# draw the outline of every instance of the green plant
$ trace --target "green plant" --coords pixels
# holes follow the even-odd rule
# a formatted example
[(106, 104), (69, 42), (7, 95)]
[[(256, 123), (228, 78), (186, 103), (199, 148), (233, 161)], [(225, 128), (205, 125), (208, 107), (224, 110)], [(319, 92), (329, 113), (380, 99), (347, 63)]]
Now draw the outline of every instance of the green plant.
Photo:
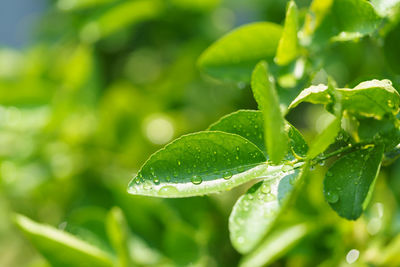
[[(305, 20), (305, 27), (298, 33), (298, 10), (294, 1), (289, 1), (284, 27), (268, 22), (255, 23), (243, 26), (226, 35), (206, 50), (199, 59), (199, 67), (210, 76), (230, 82), (251, 82), (251, 88), (260, 110), (240, 110), (224, 117), (204, 131), (183, 136), (152, 155), (129, 184), (128, 192), (132, 194), (169, 198), (197, 196), (229, 190), (249, 181), (257, 182), (235, 203), (229, 221), (229, 227), (232, 244), (241, 253), (251, 253), (243, 261), (243, 266), (253, 266), (263, 247), (268, 246), (268, 232), (296, 199), (313, 166), (335, 159), (325, 175), (323, 193), (331, 208), (341, 216), (350, 220), (359, 218), (369, 201), (382, 163), (390, 163), (399, 155), (397, 146), (400, 142), (400, 122), (397, 117), (399, 112), (400, 96), (389, 80), (373, 80), (362, 82), (351, 88), (339, 88), (331, 77), (327, 77), (327, 84), (312, 85), (299, 92), (299, 88), (308, 83), (301, 79), (307, 75), (295, 73), (299, 64), (309, 65), (306, 71), (315, 73), (320, 67), (310, 55), (319, 52), (327, 43), (349, 40), (375, 34), (378, 26), (382, 27), (382, 18), (370, 3), (360, 0), (342, 0), (338, 1), (314, 1)], [(299, 131), (285, 120), (285, 116), (303, 102), (324, 105), (326, 111), (334, 116), (318, 136), (307, 145)], [(296, 237), (286, 243), (287, 247), (306, 234), (311, 225), (292, 225), (284, 231), (293, 231)], [(280, 101), (280, 93), (285, 82), (299, 95), (289, 102), (290, 97)], [(280, 76), (280, 91), (277, 91), (274, 76)]]

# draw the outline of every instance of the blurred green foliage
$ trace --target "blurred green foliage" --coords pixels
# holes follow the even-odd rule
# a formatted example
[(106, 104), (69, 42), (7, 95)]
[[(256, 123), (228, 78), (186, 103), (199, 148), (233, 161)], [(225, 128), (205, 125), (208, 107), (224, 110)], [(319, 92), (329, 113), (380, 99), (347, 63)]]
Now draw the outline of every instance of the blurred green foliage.
[[(0, 216), (5, 219), (0, 222), (0, 266), (49, 266), (48, 261), (34, 249), (36, 232), (25, 231), (33, 243), (27, 241), (13, 223), (14, 213), (21, 213), (35, 220), (66, 231), (100, 249), (119, 266), (236, 266), (241, 256), (231, 246), (227, 227), (229, 213), (239, 194), (246, 190), (246, 186), (216, 195), (186, 199), (158, 199), (127, 195), (127, 183), (152, 152), (181, 134), (204, 129), (222, 115), (241, 108), (257, 108), (246, 83), (220, 83), (202, 74), (196, 68), (198, 57), (214, 41), (233, 28), (249, 22), (267, 21), (283, 24), (287, 1), (237, 0), (59, 0), (48, 2), (48, 7), (39, 24), (33, 42), (20, 50), (2, 46), (0, 53)], [(242, 263), (249, 266), (257, 260), (264, 264), (274, 262), (274, 266), (346, 266), (351, 248), (359, 251), (358, 266), (398, 266), (400, 262), (399, 250), (400, 216), (400, 166), (398, 162), (380, 173), (388, 179), (379, 179), (373, 199), (364, 216), (354, 222), (346, 221), (331, 211), (322, 194), (322, 182), (325, 166), (319, 166), (311, 174), (293, 209), (282, 217), (282, 225), (297, 225), (285, 230), (277, 229), (253, 256)], [(395, 88), (400, 89), (398, 55), (400, 46), (398, 1), (371, 1), (384, 21), (373, 33), (375, 15), (362, 16), (373, 12), (366, 0), (357, 20), (349, 20), (353, 15), (350, 1), (304, 1), (297, 1), (299, 19), (305, 19), (304, 34), (314, 32), (316, 24), (321, 25), (310, 42), (319, 44), (307, 51), (309, 60), (299, 60), (305, 70), (304, 80), (296, 76), (296, 63), (271, 71), (278, 80), (278, 91), (281, 101), (288, 105), (299, 92), (288, 88), (303, 89), (311, 80), (313, 84), (325, 81), (328, 73), (341, 86), (353, 86), (366, 79), (391, 79)], [(287, 118), (302, 130), (306, 138), (311, 138), (329, 123), (329, 114), (320, 107), (301, 104), (298, 108), (301, 112), (289, 113)], [(338, 28), (331, 24), (343, 6), (339, 2), (350, 2)], [(341, 35), (342, 31), (350, 31), (362, 24), (367, 36)], [(333, 12), (321, 18), (328, 2), (333, 3)], [(24, 217), (18, 217), (19, 226), (35, 224)], [(286, 251), (273, 251), (283, 243), (291, 244)], [(310, 5), (317, 15), (311, 20), (307, 11)], [(333, 41), (328, 38), (332, 34), (337, 35)]]

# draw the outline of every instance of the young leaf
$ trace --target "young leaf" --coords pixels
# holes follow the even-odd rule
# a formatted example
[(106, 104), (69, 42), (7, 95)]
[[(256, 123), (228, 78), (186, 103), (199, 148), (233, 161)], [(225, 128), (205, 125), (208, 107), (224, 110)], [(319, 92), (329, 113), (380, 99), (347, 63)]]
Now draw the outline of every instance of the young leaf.
[[(239, 110), (223, 117), (218, 121), (210, 126), (208, 130), (215, 131), (222, 131), (239, 135), (245, 138), (257, 146), (263, 152), (267, 159), (269, 159), (265, 145), (264, 138), (264, 120), (262, 112), (257, 110)], [(298, 157), (303, 157), (307, 154), (308, 147), (301, 134), (294, 126), (287, 124), (284, 130), (288, 131), (288, 135), (290, 140), (290, 149), (284, 159), (292, 160)]]
[(128, 190), (131, 194), (165, 197), (184, 197), (208, 194), (230, 189), (254, 178), (267, 175), (269, 172), (278, 170), (277, 168), (266, 164), (266, 159), (263, 153), (252, 143), (239, 135), (226, 133), (217, 131), (206, 131), (183, 136), (169, 144), (164, 148), (153, 154), (150, 158), (142, 167), (135, 178), (130, 182)]
[(77, 266), (88, 267), (94, 266), (109, 267), (114, 266), (111, 258), (107, 253), (92, 245), (85, 242), (66, 232), (61, 231), (53, 227), (37, 223), (22, 215), (16, 215), (15, 222), (19, 228), (23, 231), (37, 249), (52, 265), (62, 267), (73, 267)]
[(263, 116), (261, 111), (253, 110), (239, 110), (223, 117), (218, 121), (211, 125), (209, 128), (210, 131), (220, 131), (239, 135), (245, 138), (254, 144), (263, 152), (268, 160), (268, 156), (266, 150), (264, 139), (264, 123)]
[(236, 203), (229, 218), (229, 224), (230, 236), (232, 244), (240, 253), (247, 253), (253, 249), (264, 237), (273, 225), (284, 204), (292, 190), (300, 171), (293, 171), (293, 166), (283, 165), (282, 170), (275, 179), (263, 181), (256, 184), (249, 189), (246, 194), (240, 197)]
[(229, 33), (220, 39), (203, 52), (198, 63), (200, 68), (206, 73), (216, 78), (228, 81), (241, 82), (239, 81), (249, 82), (252, 70), (259, 60), (264, 59), (272, 58), (275, 54), (282, 31), (282, 26), (268, 22), (258, 22), (245, 25), (238, 28)]
[(337, 117), (316, 137), (309, 150), (307, 155), (309, 159), (313, 159), (318, 155), (326, 150), (329, 146), (329, 145), (333, 143), (341, 128), (341, 118)]
[[(381, 20), (370, 2), (363, 0), (339, 0), (331, 1), (313, 0), (321, 3), (318, 5), (322, 8), (317, 11), (316, 17), (319, 21), (312, 38), (314, 44), (319, 44), (327, 42), (330, 40), (334, 41), (337, 40), (350, 40), (359, 38), (365, 35), (373, 33), (377, 28)], [(306, 27), (308, 28), (312, 28), (310, 21)]]
[(111, 242), (118, 255), (118, 267), (127, 267), (137, 265), (147, 265), (145, 266), (159, 264), (163, 257), (158, 252), (150, 248), (143, 240), (132, 233), (127, 222), (122, 210), (118, 207), (113, 207), (109, 213), (107, 219), (107, 232)]
[(376, 146), (372, 148), (363, 149), (341, 157), (331, 166), (326, 174), (324, 181), (324, 192), (325, 198), (332, 208), (341, 216), (351, 220), (357, 219), (362, 213), (368, 203), (368, 196), (373, 189), (375, 181), (379, 171), (383, 155), (383, 146)]
[(285, 130), (285, 122), (280, 107), (279, 99), (273, 83), (270, 76), (269, 76), (267, 63), (263, 61), (258, 63), (253, 72), (252, 76), (251, 85), (254, 96), (264, 116), (264, 127), (266, 135), (265, 141), (268, 153), (272, 162), (276, 164), (279, 164), (286, 154), (288, 147), (288, 136)]
[(282, 256), (300, 241), (304, 237), (310, 232), (311, 228), (306, 224), (298, 224), (293, 226), (287, 227), (275, 232), (269, 237), (255, 250), (251, 253), (243, 257), (239, 265), (241, 267), (259, 267), (266, 266), (270, 264)]
[(392, 83), (388, 80), (372, 80), (361, 83), (352, 89), (337, 89), (342, 96), (342, 108), (353, 114), (368, 117), (373, 117), (380, 120), (384, 115), (389, 114), (395, 115), (399, 112), (400, 96), (398, 92), (392, 87)]
[(275, 62), (279, 65), (286, 65), (292, 61), (298, 56), (299, 52), (297, 33), (298, 29), (298, 10), (295, 2), (292, 0), (288, 2), (286, 16), (283, 31), (278, 45), (277, 52), (275, 59)]
[(292, 109), (299, 105), (300, 103), (304, 102), (308, 102), (314, 104), (327, 104), (331, 103), (332, 99), (331, 94), (330, 96), (328, 86), (321, 84), (320, 84), (318, 85), (313, 85), (301, 91), (301, 92), (291, 103), (288, 108)]

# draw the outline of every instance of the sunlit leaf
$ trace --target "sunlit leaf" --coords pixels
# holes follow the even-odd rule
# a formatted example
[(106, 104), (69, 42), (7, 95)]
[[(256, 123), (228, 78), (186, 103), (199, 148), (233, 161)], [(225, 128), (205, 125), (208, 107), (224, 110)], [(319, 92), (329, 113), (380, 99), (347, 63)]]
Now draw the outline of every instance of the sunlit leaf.
[(293, 0), (288, 3), (288, 4), (284, 26), (281, 38), (280, 39), (275, 59), (275, 62), (280, 65), (286, 65), (296, 58), (298, 56), (299, 52), (297, 33), (298, 33), (298, 10), (296, 5)]
[(286, 154), (288, 147), (288, 136), (285, 130), (285, 122), (280, 108), (280, 104), (279, 100), (272, 77), (269, 75), (267, 63), (262, 61), (255, 68), (252, 75), (251, 87), (255, 98), (264, 116), (264, 127), (266, 136), (265, 141), (269, 157), (274, 164), (279, 164)]
[(352, 89), (336, 89), (342, 96), (341, 102), (342, 104), (342, 108), (347, 111), (356, 115), (361, 115), (367, 117), (373, 117), (379, 119), (388, 114), (396, 115), (399, 111), (400, 99), (399, 93), (392, 87), (392, 83), (388, 80), (373, 80), (367, 81), (361, 83)]
[(247, 82), (250, 81), (251, 73), (254, 67), (260, 60), (272, 58), (275, 54), (282, 31), (282, 26), (268, 22), (258, 22), (245, 25), (238, 28), (229, 33), (217, 41), (204, 51), (200, 58), (198, 63), (200, 68), (209, 75), (222, 80), (238, 82), (243, 81)]
[(332, 208), (341, 216), (351, 220), (357, 219), (362, 213), (368, 203), (369, 198), (368, 195), (372, 192), (380, 167), (383, 155), (383, 146), (377, 146), (356, 151), (341, 157), (330, 167), (326, 174), (324, 182), (324, 192), (325, 198)]
[(208, 132), (200, 132), (183, 136), (152, 155), (150, 158), (142, 167), (135, 178), (130, 182), (128, 191), (132, 194), (145, 195), (163, 197), (183, 197), (201, 195), (227, 190), (257, 177), (262, 177), (272, 171), (276, 171), (277, 167), (267, 165), (265, 155), (254, 144), (238, 135), (215, 131)]
[(258, 183), (253, 186), (236, 202), (229, 219), (230, 238), (233, 245), (240, 253), (247, 253), (253, 249), (264, 237), (273, 225), (281, 211), (283, 206), (286, 202), (299, 174), (298, 170), (294, 171), (293, 166), (283, 165), (281, 173), (275, 178)]
[(87, 267), (94, 266), (114, 266), (111, 257), (107, 253), (92, 245), (85, 242), (66, 232), (61, 231), (53, 227), (37, 223), (22, 215), (16, 215), (15, 220), (16, 224), (25, 234), (40, 253), (53, 265), (62, 267), (87, 266)]
[(318, 84), (320, 85), (313, 85), (301, 91), (301, 93), (293, 100), (289, 106), (289, 109), (295, 108), (297, 106), (301, 103), (304, 102), (308, 102), (314, 104), (327, 104), (331, 102), (332, 101), (332, 97), (329, 93), (328, 86), (327, 86), (323, 84)]

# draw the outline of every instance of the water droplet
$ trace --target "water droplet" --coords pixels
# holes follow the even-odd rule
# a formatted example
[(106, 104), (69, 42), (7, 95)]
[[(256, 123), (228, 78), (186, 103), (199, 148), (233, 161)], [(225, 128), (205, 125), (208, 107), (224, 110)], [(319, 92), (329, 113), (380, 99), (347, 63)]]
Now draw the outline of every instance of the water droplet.
[(339, 199), (339, 197), (337, 193), (328, 191), (326, 194), (326, 196), (325, 196), (327, 201), (330, 203), (336, 203)]
[(262, 193), (267, 194), (271, 192), (271, 188), (270, 185), (264, 184), (263, 184), (261, 188), (261, 192), (264, 192)]
[(167, 185), (169, 186), (165, 186), (161, 187), (158, 193), (160, 194), (158, 195), (167, 196), (171, 196), (177, 194), (179, 192), (177, 188), (174, 186)]
[(266, 201), (272, 201), (276, 200), (276, 196), (274, 194), (270, 193), (268, 193), (264, 199)]
[(248, 194), (248, 198), (249, 200), (253, 200), (254, 198), (255, 197), (251, 194)]
[(158, 177), (154, 177), (153, 180), (154, 184), (158, 185), (160, 183), (160, 179)]
[(153, 187), (152, 183), (149, 181), (145, 181), (143, 184), (143, 189), (146, 190), (151, 190)]
[(265, 194), (261, 192), (260, 192), (258, 193), (257, 194), (257, 199), (260, 200), (264, 200)]
[(394, 106), (394, 104), (392, 100), (388, 100), (387, 103), (387, 105), (390, 107), (388, 108), (393, 108)]
[(232, 178), (232, 173), (231, 173), (228, 171), (227, 170), (224, 174), (223, 178), (226, 180), (230, 180), (228, 179)]
[(195, 175), (191, 178), (191, 182), (196, 185), (198, 185), (202, 183), (202, 178), (199, 176)]
[(321, 166), (324, 166), (325, 165), (325, 161), (323, 161), (319, 162), (320, 167)]
[(136, 179), (135, 177), (135, 182), (138, 186), (140, 183), (140, 178), (138, 177)]
[(239, 156), (237, 154), (235, 158), (237, 159), (235, 160), (239, 160)]
[(355, 249), (351, 249), (353, 250), (350, 250), (346, 256), (346, 260), (348, 264), (351, 264), (358, 260), (360, 254), (359, 250)]
[(167, 182), (170, 182), (171, 179), (170, 176), (166, 176), (166, 178), (165, 178)]
[(243, 236), (239, 236), (241, 237), (238, 237), (237, 241), (239, 244), (243, 244), (245, 241), (244, 237)]
[(180, 166), (181, 166), (181, 161), (179, 160), (177, 160), (177, 165)]

